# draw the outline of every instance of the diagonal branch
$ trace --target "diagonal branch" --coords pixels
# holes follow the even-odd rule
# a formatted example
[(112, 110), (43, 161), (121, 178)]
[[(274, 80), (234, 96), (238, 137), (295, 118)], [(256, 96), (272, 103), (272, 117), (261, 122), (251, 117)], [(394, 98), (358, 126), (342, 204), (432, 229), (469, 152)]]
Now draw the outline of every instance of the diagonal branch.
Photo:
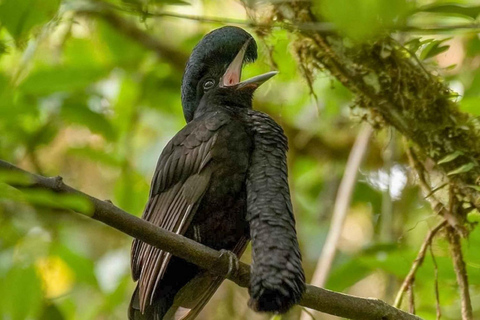
[[(80, 213), (91, 218), (102, 222), (122, 232), (161, 249), (169, 252), (215, 274), (224, 275), (228, 274), (229, 264), (227, 255), (222, 256), (219, 252), (196, 242), (192, 240), (157, 227), (150, 223), (127, 213), (109, 202), (100, 200), (64, 184), (61, 177), (49, 178), (27, 172), (7, 162), (0, 160), (0, 170), (22, 173), (32, 182), (25, 184), (21, 187), (39, 188), (48, 189), (58, 193), (70, 194), (80, 196), (88, 200), (93, 206), (93, 213)], [(300, 304), (306, 307), (341, 317), (358, 320), (422, 320), (420, 318), (395, 308), (381, 300), (368, 298), (362, 298), (335, 292), (309, 285)], [(241, 262), (237, 273), (229, 275), (228, 278), (242, 287), (248, 287), (250, 275), (250, 266)]]
[[(466, 236), (468, 233), (465, 227), (456, 220), (459, 215), (454, 213), (458, 209), (456, 197), (453, 190), (453, 186), (450, 184), (449, 195), (449, 208), (447, 209), (433, 194), (433, 192), (426, 181), (424, 175), (424, 169), (420, 162), (411, 148), (407, 147), (406, 152), (412, 167), (416, 170), (419, 177), (419, 183), (423, 190), (427, 195), (427, 200), (431, 203), (432, 209), (442, 215), (445, 219), (439, 226), (430, 232), (419, 254), (422, 253), (421, 263), (425, 255), (427, 241), (431, 243), (430, 235), (439, 227), (448, 224), (446, 229), (450, 247), (454, 268), (459, 286), (462, 305), (462, 320), (473, 320), (472, 308), (469, 290), (467, 273), (461, 247), (460, 235)], [(395, 302), (394, 306), (399, 307), (406, 282), (409, 277), (407, 276)], [(435, 285), (437, 304), (437, 318), (439, 318), (441, 313), (439, 308), (438, 297), (438, 285), (436, 281)], [(437, 267), (434, 259), (435, 269), (435, 277), (437, 277)], [(414, 282), (414, 272), (412, 277), (410, 282)], [(416, 267), (416, 260), (411, 271)]]
[(427, 250), (431, 245), (433, 239), (437, 232), (446, 226), (446, 222), (445, 220), (442, 222), (429, 232), (422, 244), (420, 249), (409, 272), (403, 282), (401, 286), (395, 299), (394, 306), (398, 308), (402, 302), (403, 294), (412, 287), (415, 280), (415, 275), (417, 271), (422, 264), (424, 260)]
[(460, 290), (462, 319), (465, 320), (473, 320), (471, 300), (469, 291), (468, 278), (465, 263), (463, 257), (461, 246), (460, 237), (457, 231), (452, 226), (447, 229), (448, 238), (450, 245), (450, 249), (454, 265), (454, 269), (456, 274), (457, 281)]
[(464, 236), (468, 234), (466, 229), (463, 225), (463, 222), (460, 220), (458, 215), (454, 215), (451, 211), (446, 208), (440, 200), (438, 200), (428, 183), (425, 176), (425, 171), (426, 171), (424, 167), (413, 150), (406, 143), (406, 153), (409, 160), (410, 166), (416, 171), (418, 178), (418, 183), (420, 187), (425, 195), (425, 199), (429, 202), (434, 212), (440, 215), (453, 227)]
[(440, 298), (438, 280), (438, 264), (437, 264), (435, 256), (433, 252), (432, 246), (430, 246), (430, 251), (434, 268), (434, 287), (436, 302), (436, 320), (440, 320), (441, 316)]
[[(360, 131), (355, 142), (348, 159), (345, 172), (339, 187), (338, 193), (335, 202), (331, 226), (328, 233), (324, 246), (312, 279), (312, 284), (321, 287), (325, 285), (327, 279), (336, 254), (336, 250), (351, 201), (351, 199), (354, 189), (358, 171), (367, 149), (370, 137), (373, 131), (369, 125), (364, 125)], [(301, 320), (309, 319), (310, 316), (308, 311), (312, 312), (312, 310), (305, 310), (301, 316)]]

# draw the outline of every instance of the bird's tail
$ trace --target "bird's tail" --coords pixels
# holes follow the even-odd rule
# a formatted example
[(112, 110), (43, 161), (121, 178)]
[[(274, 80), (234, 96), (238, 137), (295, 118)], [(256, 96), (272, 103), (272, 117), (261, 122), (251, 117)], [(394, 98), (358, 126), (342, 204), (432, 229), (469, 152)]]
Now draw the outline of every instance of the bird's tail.
[(148, 305), (143, 314), (140, 309), (138, 290), (138, 285), (134, 292), (130, 303), (128, 316), (130, 320), (193, 320), (201, 311), (213, 295), (224, 279), (223, 277), (211, 275), (207, 272), (202, 272), (191, 280), (177, 292), (157, 298), (152, 305)]

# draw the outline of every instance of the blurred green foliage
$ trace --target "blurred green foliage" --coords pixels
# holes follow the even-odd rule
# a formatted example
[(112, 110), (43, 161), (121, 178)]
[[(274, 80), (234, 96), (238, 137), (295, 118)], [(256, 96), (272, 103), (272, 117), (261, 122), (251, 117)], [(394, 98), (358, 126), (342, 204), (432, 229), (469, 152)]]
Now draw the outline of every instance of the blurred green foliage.
[[(142, 39), (130, 36), (102, 16), (82, 11), (100, 5), (99, 1), (61, 0), (0, 0), (0, 158), (17, 164), (26, 169), (49, 176), (61, 175), (68, 184), (101, 199), (109, 199), (132, 214), (140, 215), (147, 198), (150, 180), (157, 158), (165, 144), (184, 124), (179, 97), (182, 67), (171, 62), (160, 52), (151, 51)], [(129, 272), (129, 254), (130, 238), (105, 226), (65, 210), (72, 209), (88, 212), (91, 208), (80, 199), (43, 192), (22, 192), (7, 186), (6, 182), (22, 183), (22, 177), (0, 173), (0, 319), (124, 319), (133, 286)], [(300, 75), (290, 44), (295, 35), (275, 27), (267, 39), (259, 38), (260, 60), (246, 67), (244, 78), (271, 70), (273, 61), (281, 73), (257, 93), (255, 107), (270, 114), (283, 126), (290, 140), (290, 178), (298, 229), (307, 275), (311, 277), (328, 230), (335, 195), (346, 161), (359, 127), (360, 118), (352, 103), (352, 94), (327, 74), (318, 74), (313, 85), (317, 100), (310, 95), (308, 87)], [(401, 143), (394, 143), (393, 164), (384, 163), (383, 153), (398, 137), (383, 129), (374, 136), (360, 174), (336, 260), (326, 288), (364, 296), (373, 296), (392, 302), (400, 283), (408, 272), (427, 231), (439, 221), (424, 200), (410, 175)], [(473, 1), (442, 1), (327, 0), (315, 2), (317, 13), (354, 41), (371, 41), (390, 28), (417, 27), (422, 24), (446, 26), (476, 20), (480, 11)], [(109, 0), (102, 3), (118, 8), (112, 11), (181, 56), (187, 56), (196, 42), (208, 31), (221, 25), (166, 17), (154, 19), (137, 14), (139, 10), (168, 11), (199, 15), (246, 19), (247, 15), (238, 1)], [(439, 72), (456, 92), (461, 110), (480, 116), (480, 38), (473, 32), (452, 32), (452, 35), (401, 33), (396, 36), (430, 68)], [(248, 292), (225, 282), (201, 315), (200, 319), (269, 319), (267, 315), (254, 314), (246, 305)], [(459, 319), (459, 296), (447, 244), (440, 236), (433, 245), (438, 271), (443, 319)], [(416, 276), (415, 293), (418, 314), (426, 319), (435, 318), (434, 264), (429, 254)], [(476, 228), (464, 245), (475, 315), (480, 318), (480, 231)], [(380, 221), (384, 215), (392, 215), (392, 224), (385, 226), (391, 238), (381, 239)], [(268, 1), (248, 1), (249, 6), (255, 5), (259, 17), (268, 9)], [(382, 212), (382, 203), (387, 198), (393, 202), (393, 210)], [(281, 319), (296, 319), (301, 309), (297, 307)], [(478, 214), (472, 214), (471, 219), (478, 222)], [(248, 251), (243, 259), (251, 260)]]

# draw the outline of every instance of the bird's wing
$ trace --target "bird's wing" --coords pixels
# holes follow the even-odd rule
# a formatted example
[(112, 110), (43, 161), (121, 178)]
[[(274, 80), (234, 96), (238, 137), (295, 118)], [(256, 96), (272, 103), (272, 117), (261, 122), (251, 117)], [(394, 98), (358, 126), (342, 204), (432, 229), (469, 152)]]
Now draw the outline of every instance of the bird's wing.
[[(212, 171), (208, 165), (212, 157), (212, 149), (216, 141), (219, 129), (229, 121), (227, 116), (220, 114), (213, 114), (212, 116), (200, 118), (191, 122), (178, 133), (167, 145), (160, 156), (152, 182), (149, 200), (144, 211), (143, 218), (148, 221), (167, 230), (184, 235), (205, 192), (208, 188)], [(155, 289), (165, 272), (170, 259), (172, 255), (135, 239), (132, 245), (132, 273), (134, 280), (139, 280), (139, 298), (140, 310), (145, 310), (146, 306), (152, 303)]]
[[(165, 320), (194, 320), (208, 302), (221, 284), (225, 278), (222, 276), (217, 276), (212, 274), (207, 271), (203, 271), (189, 282), (178, 292), (172, 305), (164, 317)], [(245, 236), (240, 239), (232, 250), (232, 251), (239, 259), (245, 250), (249, 240), (247, 236)]]

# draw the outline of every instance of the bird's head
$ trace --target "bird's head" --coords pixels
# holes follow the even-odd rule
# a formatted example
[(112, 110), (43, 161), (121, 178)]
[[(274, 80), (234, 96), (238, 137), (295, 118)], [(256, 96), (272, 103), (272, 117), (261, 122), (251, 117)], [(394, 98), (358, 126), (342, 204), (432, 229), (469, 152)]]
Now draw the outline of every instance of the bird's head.
[(244, 81), (240, 81), (243, 64), (255, 61), (257, 57), (257, 48), (256, 43), (252, 36), (241, 28), (230, 26), (214, 30), (206, 35), (197, 45), (194, 49), (187, 64), (182, 83), (182, 103), (184, 115), (187, 123), (193, 119), (195, 111), (204, 97), (214, 100), (226, 100), (250, 102), (256, 88), (278, 72), (274, 71), (254, 77)]

